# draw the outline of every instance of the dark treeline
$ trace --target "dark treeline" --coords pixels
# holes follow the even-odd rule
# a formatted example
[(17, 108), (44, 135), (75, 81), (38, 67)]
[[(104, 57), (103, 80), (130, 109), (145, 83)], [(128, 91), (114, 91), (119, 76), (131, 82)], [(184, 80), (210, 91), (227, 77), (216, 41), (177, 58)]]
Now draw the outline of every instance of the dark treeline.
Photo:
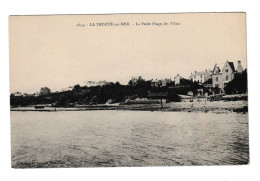
[(180, 101), (178, 94), (187, 94), (187, 92), (191, 90), (196, 92), (199, 87), (198, 83), (193, 83), (192, 81), (183, 79), (181, 82), (182, 85), (177, 88), (173, 84), (169, 84), (163, 87), (151, 87), (151, 81), (145, 81), (144, 79), (140, 79), (134, 82), (129, 81), (128, 85), (122, 85), (118, 82), (114, 83), (110, 83), (102, 86), (98, 86), (90, 87), (85, 86), (75, 85), (72, 91), (59, 92), (46, 95), (41, 95), (36, 97), (32, 96), (22, 97), (24, 96), (15, 96), (11, 95), (10, 100), (11, 106), (24, 106), (42, 104), (52, 104), (59, 107), (68, 106), (73, 106), (74, 103), (81, 104), (86, 104), (90, 105), (97, 104), (114, 103), (118, 103), (125, 102), (127, 98), (133, 100), (137, 98), (147, 98), (148, 94), (152, 92), (166, 92), (168, 93), (166, 98), (168, 102), (175, 101)]
[[(88, 87), (86, 86), (75, 85), (72, 91), (68, 91), (62, 92), (51, 93), (47, 95), (31, 96), (18, 96), (10, 95), (10, 102), (11, 106), (24, 106), (42, 104), (53, 104), (53, 106), (63, 107), (72, 106), (75, 104), (86, 104), (91, 105), (95, 104), (116, 103), (120, 103), (124, 102), (128, 99), (133, 100), (137, 98), (147, 98), (149, 93), (154, 93), (167, 92), (166, 102), (177, 102), (181, 100), (177, 94), (186, 95), (191, 91), (195, 96), (199, 90), (203, 89), (203, 93), (208, 92), (208, 95), (213, 94), (211, 88), (206, 86), (210, 85), (212, 80), (210, 79), (202, 85), (197, 82), (193, 82), (187, 79), (180, 79), (180, 85), (175, 86), (173, 82), (167, 83), (166, 86), (158, 87), (151, 86), (151, 81), (147, 81), (141, 78), (134, 81), (132, 80), (129, 81), (128, 85), (122, 85), (118, 82), (114, 83), (109, 83), (105, 85), (101, 86)], [(236, 74), (233, 80), (226, 85), (225, 90), (225, 94), (243, 93), (247, 93), (247, 71), (245, 70), (240, 74)]]
[(239, 73), (235, 74), (234, 79), (227, 84), (224, 89), (226, 94), (234, 94), (247, 93), (247, 69), (246, 69), (241, 73)]

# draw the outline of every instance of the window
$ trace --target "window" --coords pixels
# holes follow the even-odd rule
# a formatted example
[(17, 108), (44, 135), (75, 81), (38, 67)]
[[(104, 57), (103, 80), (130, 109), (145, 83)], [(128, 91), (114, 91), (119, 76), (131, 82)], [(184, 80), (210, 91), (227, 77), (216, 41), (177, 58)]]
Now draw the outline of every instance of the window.
[(218, 82), (218, 77), (216, 77), (216, 82)]
[(226, 75), (226, 79), (228, 82), (228, 75)]
[(202, 74), (201, 77), (202, 79)]
[(228, 72), (228, 69), (224, 70), (227, 72)]

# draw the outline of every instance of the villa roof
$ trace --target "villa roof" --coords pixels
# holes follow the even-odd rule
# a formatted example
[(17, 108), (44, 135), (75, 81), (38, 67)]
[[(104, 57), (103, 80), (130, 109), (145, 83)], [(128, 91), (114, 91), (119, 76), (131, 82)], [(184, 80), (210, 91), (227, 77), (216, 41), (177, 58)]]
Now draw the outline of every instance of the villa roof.
[(177, 77), (183, 78), (178, 74), (173, 78), (175, 79)]
[(191, 76), (199, 75), (210, 74), (211, 76), (212, 72), (213, 71), (209, 70), (207, 71), (203, 71), (192, 73)]
[(233, 62), (228, 62), (227, 60), (227, 62), (231, 68), (234, 73), (235, 71), (235, 70)]

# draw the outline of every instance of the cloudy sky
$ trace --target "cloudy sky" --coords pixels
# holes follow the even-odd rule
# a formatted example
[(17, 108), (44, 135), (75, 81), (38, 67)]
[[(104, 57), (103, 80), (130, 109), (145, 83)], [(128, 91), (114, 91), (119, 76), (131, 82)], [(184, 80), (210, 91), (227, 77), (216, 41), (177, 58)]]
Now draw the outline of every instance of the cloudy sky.
[[(18, 91), (32, 93), (40, 90), (41, 87), (47, 86), (53, 91), (58, 91), (63, 88), (77, 84), (83, 84), (84, 81), (91, 80), (96, 81), (101, 80), (114, 81), (118, 81), (122, 84), (126, 84), (132, 76), (141, 76), (146, 79), (159, 78), (173, 78), (177, 73), (188, 79), (191, 72), (212, 69), (216, 63), (222, 68), (223, 64), (228, 60), (234, 62), (237, 67), (237, 60), (241, 60), (244, 68), (246, 67), (246, 37), (245, 14), (241, 13), (191, 13), (189, 14), (141, 14), (101, 15), (45, 16), (9, 16), (10, 65), (10, 92)], [(89, 23), (105, 23), (110, 21), (114, 24), (124, 22), (129, 22), (129, 26), (89, 26)], [(143, 23), (168, 23), (169, 25), (159, 26), (156, 25), (136, 26), (136, 23), (142, 24)], [(77, 27), (78, 23), (87, 25), (84, 27)], [(181, 25), (171, 25), (170, 22), (177, 22)]]

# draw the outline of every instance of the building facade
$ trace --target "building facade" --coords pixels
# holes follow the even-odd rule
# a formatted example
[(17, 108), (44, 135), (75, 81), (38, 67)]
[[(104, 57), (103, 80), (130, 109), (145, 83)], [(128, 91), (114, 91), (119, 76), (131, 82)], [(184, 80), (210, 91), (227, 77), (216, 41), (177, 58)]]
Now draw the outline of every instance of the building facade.
[(108, 84), (111, 83), (104, 80), (100, 80), (102, 81), (85, 81), (84, 84), (85, 86), (90, 87), (99, 86), (103, 86)]
[(151, 81), (151, 87), (161, 87), (162, 85), (162, 84), (161, 80), (153, 79)]
[(199, 72), (195, 71), (194, 73), (191, 73), (190, 77), (190, 81), (191, 79), (194, 83), (195, 82), (203, 83), (211, 78), (212, 78), (212, 71), (208, 70), (206, 70), (204, 71)]
[(223, 78), (222, 73), (220, 69), (216, 64), (213, 70), (212, 81), (212, 87), (214, 88), (218, 88), (222, 89), (224, 86), (223, 82)]
[(11, 95), (15, 96), (22, 96), (22, 93), (20, 92), (16, 92)]
[(151, 87), (165, 87), (170, 83), (172, 83), (172, 80), (170, 79), (165, 78), (163, 79), (152, 79), (151, 82)]
[(174, 81), (175, 85), (180, 85), (180, 81), (182, 77), (178, 74), (174, 77)]
[(164, 78), (166, 79), (161, 79), (161, 84), (163, 87), (168, 86), (166, 85), (172, 82), (171, 79), (170, 79)]
[(236, 69), (235, 71), (234, 63), (232, 62), (226, 61), (221, 71), (219, 67), (216, 64), (213, 70), (212, 81), (212, 87), (215, 88), (219, 88), (223, 90), (224, 88), (227, 84), (228, 83), (234, 79), (235, 72), (236, 73), (242, 73), (243, 71), (242, 64), (241, 66), (241, 61), (238, 61), (237, 71)]

